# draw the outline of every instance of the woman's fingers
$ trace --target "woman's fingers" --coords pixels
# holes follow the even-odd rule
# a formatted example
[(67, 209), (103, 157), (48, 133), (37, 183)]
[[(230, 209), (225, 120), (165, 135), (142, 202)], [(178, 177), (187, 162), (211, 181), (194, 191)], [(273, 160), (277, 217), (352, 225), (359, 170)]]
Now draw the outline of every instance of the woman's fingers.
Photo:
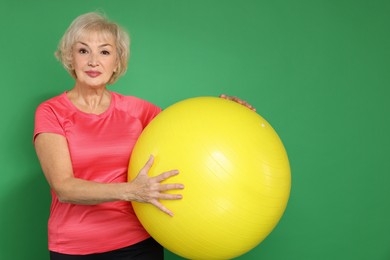
[(230, 96), (223, 94), (222, 94), (218, 97), (233, 101), (245, 106), (250, 109), (254, 111), (256, 111), (256, 109), (251, 105), (247, 102), (246, 101), (234, 96)]
[(179, 190), (184, 189), (184, 185), (179, 183), (168, 183), (162, 184), (161, 182), (170, 178), (180, 173), (176, 170), (172, 170), (172, 171), (165, 172), (153, 178), (153, 181), (156, 181), (156, 185), (158, 182), (158, 187), (157, 187), (159, 194), (158, 199), (167, 200), (174, 200), (181, 199), (183, 195), (179, 194), (173, 194), (165, 193), (163, 192), (174, 190)]
[(147, 174), (152, 166), (154, 161), (154, 159), (153, 155), (150, 155), (149, 159), (148, 160), (143, 167), (140, 172), (140, 174), (143, 173), (143, 174)]
[(173, 190), (179, 190), (184, 189), (184, 185), (183, 184), (175, 183), (171, 183), (169, 184), (161, 184), (159, 187), (159, 191), (162, 192)]
[(165, 172), (154, 177), (153, 179), (157, 182), (161, 182), (170, 178), (179, 174), (179, 171), (177, 170), (172, 170)]
[(168, 215), (173, 216), (173, 213), (163, 205), (160, 201), (163, 200), (177, 200), (182, 199), (182, 195), (169, 193), (169, 191), (183, 189), (185, 185), (178, 183), (161, 183), (178, 174), (179, 174), (179, 170), (173, 170), (165, 172), (154, 177), (148, 176), (149, 171), (153, 164), (154, 160), (153, 154), (151, 155), (146, 163), (139, 173), (139, 175), (132, 181), (138, 186), (137, 197), (136, 201), (141, 202), (149, 203), (155, 206), (162, 211)]
[(157, 200), (155, 200), (150, 203), (165, 213), (172, 217), (174, 215), (172, 211), (171, 211), (167, 208), (161, 203)]

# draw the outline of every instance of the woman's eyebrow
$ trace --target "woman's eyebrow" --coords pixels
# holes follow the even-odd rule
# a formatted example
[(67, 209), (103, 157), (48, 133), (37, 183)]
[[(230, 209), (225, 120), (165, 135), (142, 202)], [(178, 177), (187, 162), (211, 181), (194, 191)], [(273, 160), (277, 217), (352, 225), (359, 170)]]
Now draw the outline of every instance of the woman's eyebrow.
[(100, 45), (97, 47), (102, 47), (111, 46), (112, 48), (113, 45), (109, 43), (105, 43), (105, 44)]
[[(100, 45), (97, 47), (102, 47), (111, 46), (112, 48), (113, 45), (109, 43), (105, 43)], [(90, 46), (86, 43), (80, 41), (76, 42), (79, 43), (88, 47)]]

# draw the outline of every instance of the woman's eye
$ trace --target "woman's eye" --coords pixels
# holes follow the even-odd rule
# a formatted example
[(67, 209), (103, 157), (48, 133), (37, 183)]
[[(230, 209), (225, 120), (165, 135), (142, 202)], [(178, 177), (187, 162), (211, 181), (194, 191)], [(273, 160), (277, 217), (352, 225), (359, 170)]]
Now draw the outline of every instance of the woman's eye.
[(85, 54), (89, 52), (85, 49), (83, 48), (82, 48), (80, 49), (79, 50), (80, 55), (81, 54)]
[(104, 49), (101, 53), (104, 55), (108, 55), (111, 53), (109, 51), (105, 50)]

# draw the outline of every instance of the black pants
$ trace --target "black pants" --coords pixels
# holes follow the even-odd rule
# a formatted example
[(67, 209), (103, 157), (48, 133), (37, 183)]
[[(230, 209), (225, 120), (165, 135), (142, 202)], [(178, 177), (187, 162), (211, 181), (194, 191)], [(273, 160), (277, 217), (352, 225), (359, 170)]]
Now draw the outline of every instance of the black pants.
[(163, 247), (157, 243), (154, 239), (150, 238), (136, 244), (120, 249), (103, 253), (92, 254), (88, 255), (70, 255), (58, 253), (50, 251), (50, 259), (53, 260), (160, 260), (164, 259), (164, 254)]

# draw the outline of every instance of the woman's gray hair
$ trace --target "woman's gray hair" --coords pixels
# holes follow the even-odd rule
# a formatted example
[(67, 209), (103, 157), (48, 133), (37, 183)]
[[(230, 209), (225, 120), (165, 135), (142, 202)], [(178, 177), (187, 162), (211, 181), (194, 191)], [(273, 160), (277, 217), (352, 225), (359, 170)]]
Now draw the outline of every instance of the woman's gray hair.
[(95, 12), (91, 12), (79, 16), (72, 22), (60, 41), (57, 49), (55, 53), (56, 58), (60, 61), (72, 77), (77, 78), (73, 66), (73, 57), (72, 50), (75, 43), (84, 35), (93, 32), (97, 32), (105, 37), (113, 37), (116, 45), (118, 67), (107, 84), (112, 84), (121, 76), (126, 72), (130, 53), (130, 38), (127, 32), (116, 23), (110, 21), (102, 14)]

